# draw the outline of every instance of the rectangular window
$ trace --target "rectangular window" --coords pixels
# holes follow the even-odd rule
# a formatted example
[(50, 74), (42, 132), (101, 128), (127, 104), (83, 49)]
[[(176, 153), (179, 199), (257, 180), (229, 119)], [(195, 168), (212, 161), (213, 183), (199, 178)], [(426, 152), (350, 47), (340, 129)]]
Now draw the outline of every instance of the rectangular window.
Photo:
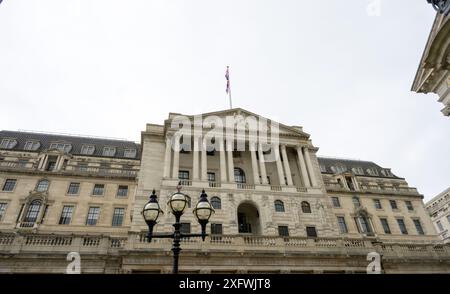
[(289, 231), (288, 226), (278, 226), (278, 232), (279, 236), (286, 237), (290, 236), (289, 235)]
[(381, 201), (378, 199), (374, 199), (374, 205), (376, 209), (382, 209)]
[(99, 207), (90, 207), (88, 213), (86, 221), (86, 225), (95, 226), (97, 223), (99, 217), (100, 209)]
[(317, 232), (315, 227), (311, 226), (307, 226), (306, 229), (307, 237), (317, 237)]
[(77, 183), (73, 182), (69, 184), (68, 190), (67, 194), (73, 195), (77, 195), (79, 193), (80, 183)]
[(111, 157), (115, 155), (116, 151), (116, 148), (114, 147), (104, 147), (103, 150), (102, 154), (103, 156), (107, 156)]
[(178, 178), (181, 180), (189, 180), (189, 171), (181, 170), (180, 170), (178, 174)]
[(216, 235), (221, 235), (223, 233), (222, 224), (212, 223), (211, 226), (211, 234)]
[(4, 183), (2, 191), (10, 192), (14, 190), (17, 180), (15, 179), (6, 179), (5, 183)]
[(181, 223), (180, 232), (183, 234), (187, 234), (191, 233), (191, 224), (189, 223)]
[(207, 173), (208, 181), (211, 182), (215, 182), (216, 180), (215, 173), (213, 172), (209, 172)]
[(360, 233), (371, 234), (372, 232), (372, 228), (370, 222), (368, 218), (364, 216), (360, 216), (360, 217), (355, 218), (356, 223), (358, 227)]
[(392, 209), (394, 210), (398, 209), (397, 202), (394, 200), (390, 200), (390, 204)]
[(114, 211), (112, 221), (112, 226), (122, 226), (123, 221), (125, 212), (125, 209), (123, 208), (115, 208)]
[(117, 196), (120, 197), (127, 197), (128, 193), (128, 186), (124, 185), (119, 185), (118, 187)]
[(65, 225), (70, 224), (72, 218), (73, 210), (74, 207), (72, 206), (64, 206), (62, 210), (61, 216), (59, 222), (60, 225)]
[(423, 228), (419, 219), (413, 219), (414, 224), (416, 228), (416, 230), (419, 235), (423, 235), (425, 234)]
[(444, 231), (444, 228), (441, 222), (442, 221), (437, 221), (436, 224), (440, 232)]
[(405, 201), (406, 206), (409, 211), (413, 211), (414, 209), (411, 201)]
[(96, 148), (92, 145), (82, 145), (81, 150), (81, 154), (86, 155), (92, 155), (94, 153), (95, 149)]
[(385, 234), (391, 234), (391, 232), (388, 221), (386, 218), (380, 218), (380, 221), (381, 223)]
[(348, 233), (348, 229), (346, 224), (345, 217), (341, 216), (338, 216), (337, 218), (340, 231), (340, 233), (344, 233), (342, 234)]
[(408, 232), (405, 224), (403, 219), (397, 219), (397, 222), (399, 226), (401, 233), (406, 235), (407, 233), (408, 235)]
[(339, 198), (337, 197), (332, 197), (332, 201), (333, 207), (337, 208), (341, 207)]
[(3, 217), (4, 217), (7, 205), (7, 203), (0, 203), (0, 221), (2, 221)]
[(104, 184), (95, 184), (94, 187), (93, 192), (92, 194), (96, 196), (100, 196), (103, 195), (104, 191)]
[(124, 157), (129, 158), (134, 158), (136, 155), (136, 149), (125, 149), (124, 152)]

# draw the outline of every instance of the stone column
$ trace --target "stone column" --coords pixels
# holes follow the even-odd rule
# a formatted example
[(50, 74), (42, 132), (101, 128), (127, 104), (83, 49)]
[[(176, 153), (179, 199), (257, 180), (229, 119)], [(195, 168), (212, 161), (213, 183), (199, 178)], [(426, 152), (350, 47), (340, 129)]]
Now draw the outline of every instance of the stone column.
[(260, 142), (258, 145), (258, 152), (260, 168), (261, 174), (262, 184), (268, 184), (266, 171), (265, 164), (264, 156), (263, 152), (262, 145)]
[(227, 182), (226, 163), (225, 151), (223, 138), (221, 138), (219, 143), (220, 145), (220, 151), (219, 149), (220, 157), (220, 175), (221, 183), (223, 183)]
[(179, 163), (180, 145), (180, 137), (176, 138), (175, 137), (174, 148), (173, 164), (172, 177), (174, 179), (178, 179), (179, 175)]
[(293, 186), (293, 182), (288, 158), (285, 145), (281, 145), (281, 152), (283, 159), (284, 168), (287, 180), (287, 182), (289, 186)]
[(228, 179), (230, 183), (234, 183), (235, 182), (234, 177), (234, 169), (233, 154), (233, 150), (232, 141), (227, 141), (227, 148), (228, 166)]
[(199, 150), (200, 152), (199, 145), (199, 138), (198, 136), (194, 136), (192, 155), (193, 153), (193, 180), (199, 180)]
[(164, 166), (164, 170), (163, 177), (165, 178), (169, 178), (170, 176), (171, 155), (172, 148), (171, 147), (171, 139), (167, 138), (166, 139), (166, 146), (165, 153)]
[(278, 145), (272, 145), (273, 151), (275, 151), (275, 155), (276, 161), (277, 171), (279, 179), (280, 186), (282, 186), (286, 184), (285, 181), (283, 169), (281, 161), (280, 153), (279, 148), (280, 150), (280, 146)]
[(300, 170), (305, 187), (311, 187), (310, 182), (303, 155), (302, 148), (303, 147), (299, 146), (297, 148), (298, 161), (300, 168)]
[(313, 187), (317, 187), (317, 182), (315, 176), (313, 167), (311, 161), (308, 147), (305, 147), (304, 149), (304, 153), (306, 164), (309, 174), (311, 182), (311, 184)]
[(201, 179), (202, 181), (206, 181), (208, 180), (207, 175), (207, 142), (206, 138), (204, 138), (202, 139), (201, 159)]
[(252, 169), (254, 181), (254, 184), (260, 184), (259, 176), (258, 167), (256, 156), (256, 148), (255, 143), (251, 142), (249, 142), (249, 152), (251, 153)]

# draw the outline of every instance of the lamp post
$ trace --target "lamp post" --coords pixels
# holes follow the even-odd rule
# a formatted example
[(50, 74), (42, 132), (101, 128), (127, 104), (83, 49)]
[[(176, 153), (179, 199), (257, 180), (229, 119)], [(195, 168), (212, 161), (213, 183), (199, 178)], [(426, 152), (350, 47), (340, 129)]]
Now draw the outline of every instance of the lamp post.
[(435, 10), (439, 13), (443, 14), (446, 16), (448, 16), (450, 12), (450, 0), (427, 0), (428, 3), (432, 5)]
[(206, 235), (206, 226), (210, 218), (214, 212), (214, 210), (208, 200), (205, 191), (203, 190), (199, 200), (193, 212), (201, 226), (201, 234), (185, 234), (180, 231), (181, 225), (180, 220), (187, 206), (190, 199), (188, 195), (181, 193), (181, 187), (180, 183), (177, 187), (177, 192), (170, 197), (168, 204), (175, 218), (175, 223), (173, 224), (174, 232), (167, 234), (162, 233), (160, 234), (153, 234), (153, 229), (160, 214), (163, 213), (158, 203), (156, 194), (154, 189), (149, 201), (144, 207), (142, 212), (144, 219), (148, 226), (149, 230), (147, 236), (148, 242), (151, 242), (152, 238), (173, 238), (173, 244), (172, 249), (173, 253), (173, 273), (177, 275), (178, 271), (179, 254), (181, 250), (180, 245), (182, 238), (191, 237), (201, 237), (204, 242)]

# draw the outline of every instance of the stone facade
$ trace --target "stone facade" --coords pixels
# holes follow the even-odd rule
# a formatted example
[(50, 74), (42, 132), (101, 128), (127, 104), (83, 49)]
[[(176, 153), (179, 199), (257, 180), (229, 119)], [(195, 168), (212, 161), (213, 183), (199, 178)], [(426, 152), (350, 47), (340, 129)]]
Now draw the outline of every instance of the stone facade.
[(419, 93), (436, 93), (439, 97), (438, 101), (442, 103), (444, 107), (441, 111), (446, 116), (450, 116), (450, 36), (450, 16), (442, 14), (437, 14), (432, 28), (421, 60), (412, 87), (412, 91)]
[(435, 197), (426, 204), (426, 208), (430, 215), (433, 223), (440, 237), (444, 243), (450, 243), (450, 187)]
[[(147, 229), (141, 211), (154, 188), (163, 212), (154, 232), (171, 232), (174, 219), (166, 204), (180, 182), (183, 192), (191, 196), (191, 206), (182, 217), (184, 229), (200, 233), (200, 227), (192, 212), (203, 188), (214, 203), (215, 212), (206, 231), (210, 234), (203, 243), (200, 238), (183, 239), (180, 261), (180, 273), (241, 273), (274, 272), (283, 273), (366, 272), (368, 252), (378, 252), (382, 257), (383, 271), (392, 273), (409, 272), (450, 272), (450, 246), (441, 244), (422, 201), (423, 197), (402, 178), (396, 176), (389, 170), (370, 162), (316, 157), (318, 149), (301, 127), (278, 124), (242, 109), (233, 109), (201, 115), (215, 118), (216, 125), (198, 124), (195, 117), (171, 113), (163, 125), (148, 124), (142, 133), (140, 145), (133, 142), (5, 131), (0, 132), (0, 272), (64, 272), (67, 265), (66, 257), (68, 252), (80, 252), (82, 272), (125, 273), (170, 273), (172, 263), (170, 239), (156, 239), (149, 244), (145, 237)], [(251, 118), (267, 122), (269, 133), (279, 135), (264, 142), (249, 129)], [(191, 129), (199, 128), (189, 137), (180, 132), (178, 120), (181, 116)], [(235, 124), (229, 125), (225, 122), (229, 117), (248, 126), (240, 134)], [(233, 136), (218, 136), (219, 132), (228, 133)], [(222, 121), (224, 127), (217, 127), (217, 120)], [(68, 221), (67, 207), (72, 207)]]

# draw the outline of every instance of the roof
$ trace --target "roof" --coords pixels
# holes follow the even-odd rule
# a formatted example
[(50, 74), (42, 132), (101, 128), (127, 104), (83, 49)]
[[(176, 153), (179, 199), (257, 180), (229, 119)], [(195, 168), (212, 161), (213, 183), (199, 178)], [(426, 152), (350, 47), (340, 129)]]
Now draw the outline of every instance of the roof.
[[(391, 173), (390, 168), (384, 168), (371, 161), (354, 160), (324, 157), (318, 157), (319, 165), (320, 163), (322, 173), (329, 173), (331, 174), (336, 173), (335, 167), (336, 168), (341, 171), (351, 171), (360, 176), (376, 177), (385, 178), (391, 178), (402, 179)], [(376, 171), (375, 173), (372, 171)]]
[[(132, 141), (109, 139), (81, 136), (62, 135), (56, 134), (41, 133), (17, 131), (12, 131), (2, 130), (0, 133), (0, 141), (5, 138), (13, 138), (17, 140), (17, 144), (13, 148), (7, 150), (24, 151), (29, 151), (24, 149), (25, 143), (31, 140), (39, 141), (40, 145), (36, 151), (41, 151), (49, 149), (51, 143), (58, 142), (70, 143), (72, 147), (69, 153), (75, 155), (81, 155), (86, 156), (85, 154), (81, 154), (82, 145), (95, 145), (95, 151), (91, 156), (114, 158), (140, 159), (141, 154), (140, 145)], [(102, 156), (103, 147), (107, 147), (116, 147), (116, 152), (114, 156)], [(125, 149), (136, 149), (136, 155), (134, 158), (124, 157), (124, 153)]]

